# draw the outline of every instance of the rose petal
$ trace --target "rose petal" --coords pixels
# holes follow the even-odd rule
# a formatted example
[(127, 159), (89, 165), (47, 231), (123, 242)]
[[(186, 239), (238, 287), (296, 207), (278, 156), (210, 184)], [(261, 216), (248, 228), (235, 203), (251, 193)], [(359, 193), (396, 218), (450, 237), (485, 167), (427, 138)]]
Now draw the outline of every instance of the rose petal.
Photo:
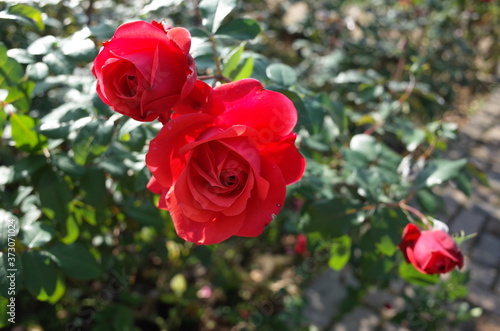
[[(291, 100), (284, 95), (280, 93), (268, 90), (264, 90), (259, 81), (252, 79), (243, 79), (243, 80), (221, 85), (215, 88), (210, 95), (210, 111), (216, 114), (220, 114), (217, 118), (217, 123), (224, 126), (239, 125), (246, 125), (257, 130), (259, 139), (263, 142), (270, 142), (274, 140), (278, 137), (286, 136), (292, 131), (296, 124), (297, 120), (297, 112)], [(224, 105), (224, 109), (216, 109), (222, 104)]]
[(210, 124), (212, 120), (212, 116), (205, 114), (187, 114), (173, 120), (164, 126), (153, 140), (151, 140), (148, 152), (146, 155), (146, 164), (158, 182), (164, 187), (169, 188), (178, 177), (185, 167), (187, 158), (185, 154), (188, 150), (181, 152), (181, 147), (194, 141), (200, 132)]
[(246, 212), (245, 220), (241, 228), (236, 234), (237, 236), (250, 237), (254, 237), (260, 235), (265, 228), (280, 211), (284, 202), (286, 194), (286, 185), (280, 170), (279, 167), (263, 157), (261, 171), (260, 176), (269, 183), (267, 195), (264, 199), (258, 197), (258, 194), (252, 196), (248, 201), (246, 208)]
[(191, 45), (191, 36), (188, 30), (184, 28), (180, 27), (174, 27), (176, 28), (169, 29), (167, 33), (168, 38), (179, 47), (179, 48), (186, 56), (190, 54), (189, 53)]
[(294, 143), (296, 135), (292, 134), (280, 142), (271, 142), (262, 146), (261, 155), (265, 156), (272, 160), (275, 164), (279, 166), (287, 185), (297, 182), (302, 177), (305, 170), (306, 163), (304, 158), (295, 146)]
[(190, 219), (184, 214), (182, 209), (178, 205), (174, 189), (171, 189), (167, 197), (167, 201), (172, 219), (178, 236), (189, 242), (193, 242), (197, 244), (214, 244), (222, 242), (232, 236), (241, 228), (244, 218), (239, 215), (237, 216), (225, 216), (219, 213), (211, 220), (207, 222), (196, 222)]

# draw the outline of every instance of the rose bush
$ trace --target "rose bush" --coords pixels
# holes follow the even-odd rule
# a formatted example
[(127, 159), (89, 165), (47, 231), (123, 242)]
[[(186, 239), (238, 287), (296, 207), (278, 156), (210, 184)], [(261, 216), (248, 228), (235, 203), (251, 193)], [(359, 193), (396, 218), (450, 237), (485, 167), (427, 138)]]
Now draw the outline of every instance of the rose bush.
[(218, 243), (234, 235), (248, 237), (257, 236), (282, 208), (286, 192), (286, 186), (299, 180), (304, 172), (305, 160), (294, 145), (296, 135), (292, 132), (297, 120), (297, 112), (292, 102), (282, 94), (264, 89), (260, 83), (252, 78), (218, 86), (213, 89), (202, 83), (198, 83), (191, 96), (175, 109), (173, 120), (166, 124), (151, 142), (146, 158), (146, 163), (153, 175), (148, 188), (161, 196), (158, 207), (169, 210), (178, 235), (184, 239), (199, 244), (213, 244)]
[(190, 92), (196, 80), (195, 64), (189, 53), (191, 42), (190, 32), (183, 28), (171, 28), (155, 21), (148, 23), (143, 20), (124, 24), (119, 27), (110, 41), (106, 42), (94, 62), (92, 71), (97, 79), (97, 91), (102, 100), (115, 111), (139, 121), (151, 121), (159, 117), (163, 123), (169, 119), (171, 108)]
[(403, 253), (407, 262), (412, 264), (418, 271), (427, 274), (447, 273), (456, 267), (462, 268), (463, 264), (463, 256), (453, 239), (443, 230), (438, 230), (422, 231), (416, 226), (410, 223), (405, 227), (399, 247)]

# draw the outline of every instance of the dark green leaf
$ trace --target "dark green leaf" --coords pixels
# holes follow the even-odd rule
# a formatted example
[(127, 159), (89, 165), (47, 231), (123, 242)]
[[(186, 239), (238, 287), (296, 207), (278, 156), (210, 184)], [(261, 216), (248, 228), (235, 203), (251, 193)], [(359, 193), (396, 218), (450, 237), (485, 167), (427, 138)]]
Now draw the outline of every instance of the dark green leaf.
[(35, 250), (33, 251), (27, 251), (23, 252), (22, 257), (24, 276), (24, 284), (28, 290), (32, 295), (37, 296), (43, 291), (49, 296), (53, 294), (56, 288), (56, 284), (58, 276), (57, 270), (57, 266), (47, 255), (40, 251)]
[(42, 80), (48, 76), (49, 70), (48, 66), (45, 63), (41, 62), (36, 62), (38, 63), (29, 64), (26, 69), (26, 73), (30, 79), (37, 81)]
[(231, 12), (237, 5), (238, 0), (202, 0), (199, 5), (202, 17), (202, 23), (209, 32), (214, 33), (218, 30), (221, 25), (223, 21)]
[(256, 37), (262, 30), (258, 22), (252, 19), (239, 18), (232, 20), (227, 23), (223, 25), (217, 30), (216, 35), (226, 35), (236, 39), (243, 40), (250, 40)]
[(114, 127), (112, 122), (99, 119), (88, 123), (80, 130), (73, 143), (73, 147), (74, 159), (77, 164), (84, 165), (88, 163), (107, 150), (112, 136)]
[(74, 242), (73, 244), (67, 245), (59, 243), (47, 250), (52, 256), (55, 262), (61, 267), (65, 274), (72, 278), (84, 280), (93, 279), (99, 277), (102, 273), (102, 269), (93, 256), (85, 246), (78, 242)]
[(66, 56), (77, 61), (84, 61), (89, 62), (93, 60), (97, 54), (96, 45), (89, 39), (82, 40), (68, 40), (61, 44), (61, 52)]
[(278, 84), (286, 87), (295, 84), (297, 80), (297, 76), (294, 69), (287, 65), (279, 63), (275, 63), (268, 66), (266, 70), (266, 74), (268, 78), (272, 80)]
[(71, 200), (72, 195), (66, 180), (50, 170), (43, 172), (38, 182), (37, 188), (39, 193), (40, 200), (43, 207), (43, 210), (47, 216), (57, 222), (61, 223), (65, 222), (68, 216), (68, 205)]
[(40, 222), (36, 222), (29, 225), (25, 226), (21, 229), (20, 239), (23, 244), (28, 248), (40, 247), (44, 245), (49, 242), (53, 238), (55, 231), (52, 225)]
[(27, 50), (30, 55), (45, 55), (52, 51), (54, 46), (57, 42), (57, 40), (54, 36), (50, 35), (47, 35), (36, 40), (30, 45), (28, 46)]
[(427, 187), (431, 187), (442, 183), (452, 178), (457, 177), (460, 173), (465, 167), (467, 163), (466, 159), (451, 160), (441, 159), (435, 159), (430, 161), (429, 161), (425, 168), (418, 174), (414, 184), (416, 188)]
[(58, 75), (71, 74), (74, 67), (74, 63), (70, 62), (58, 49), (49, 53), (42, 58), (42, 61), (47, 64), (51, 73)]

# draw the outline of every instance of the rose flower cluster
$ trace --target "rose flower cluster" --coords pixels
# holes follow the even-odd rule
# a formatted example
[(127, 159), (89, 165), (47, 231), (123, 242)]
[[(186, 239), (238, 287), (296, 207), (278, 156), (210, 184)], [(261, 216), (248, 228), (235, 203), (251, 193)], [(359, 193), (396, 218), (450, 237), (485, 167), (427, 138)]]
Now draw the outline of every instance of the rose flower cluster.
[(197, 79), (195, 63), (190, 55), (191, 37), (186, 28), (174, 28), (154, 21), (150, 23), (140, 21), (121, 25), (110, 41), (106, 42), (94, 62), (92, 71), (97, 79), (97, 91), (102, 100), (115, 111), (139, 121), (151, 121), (158, 119), (164, 126), (150, 144), (145, 163), (153, 174), (147, 188), (160, 196), (158, 207), (169, 211), (178, 235), (185, 240), (199, 244), (215, 244), (234, 236), (251, 237), (258, 236), (281, 209), (285, 200), (286, 186), (300, 180), (305, 168), (305, 160), (294, 145), (296, 135), (293, 131), (297, 121), (297, 112), (292, 102), (282, 94), (264, 89), (259, 80), (247, 79), (220, 85), (214, 88)]

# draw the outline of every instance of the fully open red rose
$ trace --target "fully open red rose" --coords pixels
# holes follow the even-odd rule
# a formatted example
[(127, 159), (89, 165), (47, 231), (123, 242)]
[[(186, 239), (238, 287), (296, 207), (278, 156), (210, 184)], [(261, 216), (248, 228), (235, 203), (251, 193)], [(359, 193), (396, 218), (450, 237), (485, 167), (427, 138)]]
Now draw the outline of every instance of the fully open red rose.
[[(280, 93), (265, 90), (257, 80), (247, 79), (223, 85), (212, 90), (203, 85), (195, 94), (194, 99), (183, 104), (184, 114), (174, 117), (151, 142), (146, 158), (146, 163), (154, 176), (147, 187), (152, 191), (161, 195), (159, 207), (169, 210), (178, 235), (184, 239), (199, 244), (211, 244), (218, 243), (234, 235), (248, 237), (257, 236), (281, 209), (285, 198), (286, 186), (300, 179), (304, 171), (305, 161), (294, 145), (295, 135), (292, 131), (297, 121), (297, 113), (291, 101)], [(189, 102), (193, 103), (193, 108), (189, 108)]]
[(453, 239), (445, 232), (441, 230), (422, 231), (416, 226), (410, 223), (405, 228), (403, 233), (402, 240), (399, 246), (407, 262), (412, 264), (419, 271), (426, 274), (447, 273), (457, 266), (462, 269), (463, 263), (463, 256)]
[(116, 111), (140, 121), (151, 121), (159, 117), (163, 121), (168, 120), (172, 107), (182, 98), (188, 95), (195, 84), (196, 78), (195, 64), (189, 53), (191, 41), (189, 32), (183, 28), (166, 28), (161, 24), (154, 21), (152, 24), (142, 21), (123, 24), (119, 27), (110, 41), (106, 42), (94, 62), (92, 70), (97, 79), (97, 91), (102, 100)]

